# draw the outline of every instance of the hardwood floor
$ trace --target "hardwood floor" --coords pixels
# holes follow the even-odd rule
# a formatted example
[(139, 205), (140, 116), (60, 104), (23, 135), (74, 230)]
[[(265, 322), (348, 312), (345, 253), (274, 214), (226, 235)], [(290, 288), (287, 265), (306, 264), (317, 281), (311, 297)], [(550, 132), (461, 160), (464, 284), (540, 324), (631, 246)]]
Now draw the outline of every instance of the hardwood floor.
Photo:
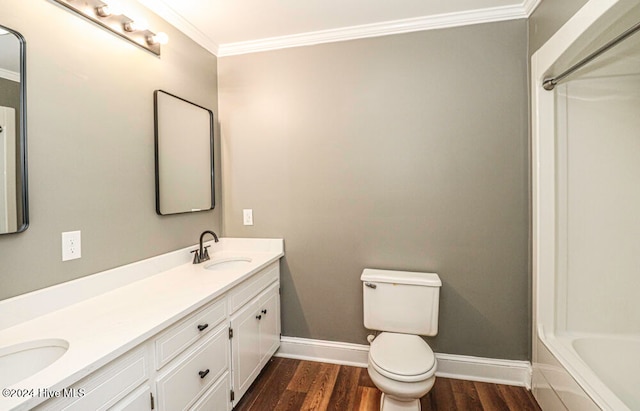
[[(295, 411), (300, 410), (327, 411), (378, 411), (381, 393), (370, 380), (367, 370), (363, 368), (279, 358), (274, 357), (266, 367), (233, 411)], [(433, 390), (421, 399), (422, 411), (462, 410), (466, 411), (481, 410), (499, 410), (536, 411), (540, 409), (531, 393), (526, 388), (443, 378), (437, 378)]]

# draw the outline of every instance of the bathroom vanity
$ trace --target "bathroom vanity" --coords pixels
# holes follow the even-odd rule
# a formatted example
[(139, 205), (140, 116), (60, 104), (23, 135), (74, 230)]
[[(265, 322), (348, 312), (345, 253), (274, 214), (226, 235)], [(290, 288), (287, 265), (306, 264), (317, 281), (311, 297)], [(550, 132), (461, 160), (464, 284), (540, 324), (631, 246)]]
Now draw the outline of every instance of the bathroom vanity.
[[(279, 260), (283, 255), (283, 240), (225, 238), (211, 247), (211, 260), (198, 264), (191, 264), (189, 258), (192, 247), (0, 302), (0, 360), (17, 381), (5, 378), (0, 405), (1, 410), (157, 410), (161, 411), (190, 410), (230, 410), (243, 395), (280, 344)], [(11, 356), (17, 356), (16, 365), (11, 364)], [(25, 363), (33, 369), (25, 370)]]

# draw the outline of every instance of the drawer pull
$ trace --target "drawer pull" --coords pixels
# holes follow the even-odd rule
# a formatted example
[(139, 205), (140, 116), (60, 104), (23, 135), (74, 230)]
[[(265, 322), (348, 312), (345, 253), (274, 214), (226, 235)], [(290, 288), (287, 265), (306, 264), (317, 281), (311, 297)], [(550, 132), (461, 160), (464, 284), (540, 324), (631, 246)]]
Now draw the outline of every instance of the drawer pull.
[(257, 314), (256, 319), (261, 320), (262, 316), (263, 315), (258, 315)]
[(209, 327), (208, 323), (206, 323), (204, 324), (198, 325), (197, 327), (199, 331), (202, 331)]
[(201, 379), (205, 378), (209, 373), (210, 371), (211, 370), (207, 369), (204, 371), (199, 371), (199, 375)]
[(260, 312), (263, 312), (261, 313), (266, 315), (267, 314), (267, 310), (265, 309), (264, 309)]

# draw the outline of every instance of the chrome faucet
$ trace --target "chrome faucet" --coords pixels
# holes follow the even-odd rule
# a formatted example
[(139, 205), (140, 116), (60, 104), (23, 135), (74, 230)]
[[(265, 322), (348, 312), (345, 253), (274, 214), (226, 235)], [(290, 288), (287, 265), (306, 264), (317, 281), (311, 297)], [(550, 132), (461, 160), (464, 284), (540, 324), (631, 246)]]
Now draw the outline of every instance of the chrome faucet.
[(193, 264), (198, 264), (205, 261), (209, 260), (210, 258), (207, 250), (210, 246), (203, 247), (203, 239), (206, 234), (210, 234), (214, 237), (214, 242), (220, 242), (215, 232), (210, 230), (206, 230), (200, 235), (199, 244), (199, 248), (190, 252), (194, 254)]

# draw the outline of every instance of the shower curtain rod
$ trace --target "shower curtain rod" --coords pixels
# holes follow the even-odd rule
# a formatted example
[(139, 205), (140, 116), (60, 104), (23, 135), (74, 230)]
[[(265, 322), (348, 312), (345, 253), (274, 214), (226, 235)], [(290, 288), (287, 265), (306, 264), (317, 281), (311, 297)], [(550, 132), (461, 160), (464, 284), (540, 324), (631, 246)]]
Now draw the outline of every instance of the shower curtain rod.
[(595, 59), (610, 49), (614, 47), (626, 39), (640, 30), (640, 21), (617, 37), (607, 43), (559, 75), (555, 77), (545, 79), (542, 85), (545, 90), (551, 91), (559, 82)]

